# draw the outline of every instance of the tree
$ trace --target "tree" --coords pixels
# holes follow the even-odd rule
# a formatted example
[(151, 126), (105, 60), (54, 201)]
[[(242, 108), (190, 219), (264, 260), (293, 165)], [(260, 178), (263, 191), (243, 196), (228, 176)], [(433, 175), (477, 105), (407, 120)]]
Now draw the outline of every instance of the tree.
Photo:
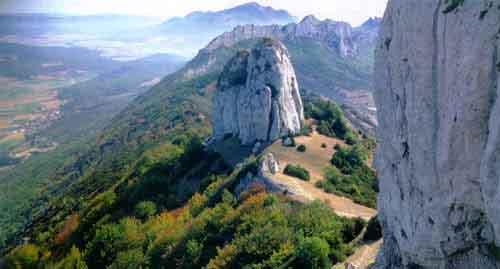
[(116, 258), (112, 264), (107, 268), (109, 269), (141, 269), (146, 268), (147, 264), (147, 259), (143, 253), (142, 250), (138, 249), (134, 249), (132, 250), (126, 251), (118, 253), (117, 257)]
[(37, 268), (41, 255), (40, 249), (36, 245), (32, 244), (25, 244), (14, 249), (6, 258), (6, 268), (11, 269), (29, 269), (33, 268), (33, 269)]
[(88, 268), (82, 256), (80, 251), (77, 247), (73, 246), (71, 249), (69, 254), (64, 259), (57, 263), (53, 266), (53, 269), (86, 269)]
[(329, 259), (328, 255), (330, 251), (330, 247), (326, 241), (318, 237), (307, 237), (299, 243), (298, 247), (297, 252), (298, 261), (300, 268), (323, 269), (331, 268), (331, 262)]
[(156, 214), (157, 210), (156, 204), (154, 202), (148, 201), (144, 201), (139, 203), (138, 203), (135, 208), (135, 213), (137, 217), (144, 220), (147, 219), (155, 214)]

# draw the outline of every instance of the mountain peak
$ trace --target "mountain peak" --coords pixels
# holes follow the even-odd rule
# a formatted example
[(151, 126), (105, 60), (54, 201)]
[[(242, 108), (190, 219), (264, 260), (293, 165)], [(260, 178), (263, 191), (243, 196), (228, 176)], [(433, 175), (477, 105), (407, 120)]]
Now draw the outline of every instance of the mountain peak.
[(317, 24), (321, 22), (319, 19), (318, 19), (313, 15), (309, 15), (305, 17), (304, 17), (302, 21), (299, 23), (303, 24), (305, 23), (312, 24)]
[(382, 20), (380, 17), (371, 17), (360, 26), (365, 27), (371, 27), (369, 28), (379, 27)]
[(253, 8), (257, 8), (264, 7), (262, 6), (256, 2), (247, 2), (249, 3), (242, 4), (236, 7), (244, 7)]
[(292, 16), (285, 10), (280, 10), (270, 7), (262, 6), (255, 2), (250, 2), (224, 10), (204, 12), (196, 11), (191, 13), (184, 17), (171, 19), (160, 26), (163, 33), (176, 34), (189, 34), (199, 36), (201, 32), (210, 37), (204, 42), (208, 42), (213, 36), (230, 30), (239, 25), (245, 25), (249, 24), (260, 25), (270, 25), (274, 24), (283, 25), (290, 23), (295, 22), (296, 18)]

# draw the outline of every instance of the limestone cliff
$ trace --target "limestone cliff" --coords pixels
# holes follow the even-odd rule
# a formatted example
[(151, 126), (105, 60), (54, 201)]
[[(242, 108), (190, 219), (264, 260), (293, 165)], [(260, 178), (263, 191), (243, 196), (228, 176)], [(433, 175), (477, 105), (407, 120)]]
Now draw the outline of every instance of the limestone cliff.
[(267, 37), (282, 40), (300, 38), (309, 38), (326, 44), (329, 48), (338, 52), (343, 57), (347, 57), (356, 55), (360, 47), (364, 47), (364, 43), (369, 43), (375, 40), (380, 21), (376, 18), (370, 19), (360, 27), (354, 28), (349, 23), (329, 20), (320, 21), (312, 15), (306, 17), (299, 23), (292, 23), (284, 26), (276, 25), (261, 26), (257, 25), (245, 25), (236, 27), (232, 31), (224, 33), (213, 40), (204, 50), (211, 51), (221, 47), (229, 47), (243, 40), (257, 38), (262, 38)]
[(281, 42), (269, 39), (265, 39), (260, 42), (250, 51), (241, 51), (226, 65), (219, 79), (214, 99), (214, 111), (213, 115), (214, 137), (217, 140), (223, 139), (226, 135), (237, 135), (243, 145), (250, 145), (257, 141), (268, 142), (290, 134), (294, 134), (299, 132), (304, 119), (303, 108), (295, 72), (289, 57), (287, 50)]
[(500, 237), (500, 105), (498, 100), (500, 5), (500, 1), (472, 0), (390, 0), (384, 17), (377, 47), (375, 65), (375, 97), (378, 108), (378, 149), (376, 161), (380, 182), (379, 210), (384, 232), (384, 246), (378, 260), (378, 268), (500, 268), (498, 260)]

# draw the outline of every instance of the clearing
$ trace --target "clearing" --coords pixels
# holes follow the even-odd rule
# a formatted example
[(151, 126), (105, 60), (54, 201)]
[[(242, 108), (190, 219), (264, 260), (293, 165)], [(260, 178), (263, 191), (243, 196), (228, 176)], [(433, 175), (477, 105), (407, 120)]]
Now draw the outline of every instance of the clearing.
[[(295, 147), (287, 147), (283, 146), (281, 140), (274, 143), (265, 150), (265, 153), (273, 153), (280, 165), (280, 172), (274, 175), (269, 174), (265, 175), (274, 180), (279, 184), (284, 186), (292, 192), (291, 198), (304, 202), (316, 200), (322, 201), (331, 208), (338, 215), (351, 218), (359, 217), (367, 221), (377, 214), (377, 210), (360, 205), (347, 198), (327, 193), (315, 186), (316, 181), (323, 180), (323, 172), (325, 168), (330, 165), (331, 158), (335, 152), (334, 146), (338, 144), (342, 146), (346, 145), (344, 141), (334, 138), (327, 137), (319, 134), (314, 130), (310, 136), (303, 136), (295, 138), (296, 145), (302, 144), (306, 146), (306, 152), (298, 152)], [(356, 251), (343, 263), (335, 265), (332, 269), (340, 269), (347, 268), (345, 264), (355, 265), (355, 268), (368, 268), (375, 260), (383, 240), (379, 240), (375, 242), (356, 242)], [(283, 171), (287, 164), (300, 165), (309, 171), (311, 176), (311, 181), (305, 181), (283, 174)], [(321, 147), (324, 143), (327, 147)]]

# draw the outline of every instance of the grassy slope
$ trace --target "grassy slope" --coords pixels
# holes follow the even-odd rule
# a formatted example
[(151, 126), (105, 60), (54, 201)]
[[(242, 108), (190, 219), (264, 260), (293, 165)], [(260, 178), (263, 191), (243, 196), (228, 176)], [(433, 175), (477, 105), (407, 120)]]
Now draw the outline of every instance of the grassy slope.
[[(47, 189), (47, 184), (57, 178), (61, 180), (71, 178), (73, 174), (80, 172), (78, 159), (82, 153), (89, 151), (96, 142), (95, 138), (102, 128), (138, 94), (146, 89), (139, 87), (143, 82), (173, 71), (181, 65), (177, 59), (172, 60), (167, 56), (161, 55), (129, 63), (117, 71), (105, 74), (86, 82), (62, 89), (60, 96), (68, 102), (63, 108), (64, 117), (49, 128), (35, 135), (31, 139), (48, 137), (60, 144), (55, 151), (43, 154), (36, 154), (10, 171), (0, 172), (0, 235), (0, 246), (5, 237), (15, 231), (21, 226), (25, 224), (25, 220), (30, 218), (30, 213), (20, 214), (32, 205), (33, 199)], [(43, 208), (44, 199), (35, 203), (35, 207)]]

